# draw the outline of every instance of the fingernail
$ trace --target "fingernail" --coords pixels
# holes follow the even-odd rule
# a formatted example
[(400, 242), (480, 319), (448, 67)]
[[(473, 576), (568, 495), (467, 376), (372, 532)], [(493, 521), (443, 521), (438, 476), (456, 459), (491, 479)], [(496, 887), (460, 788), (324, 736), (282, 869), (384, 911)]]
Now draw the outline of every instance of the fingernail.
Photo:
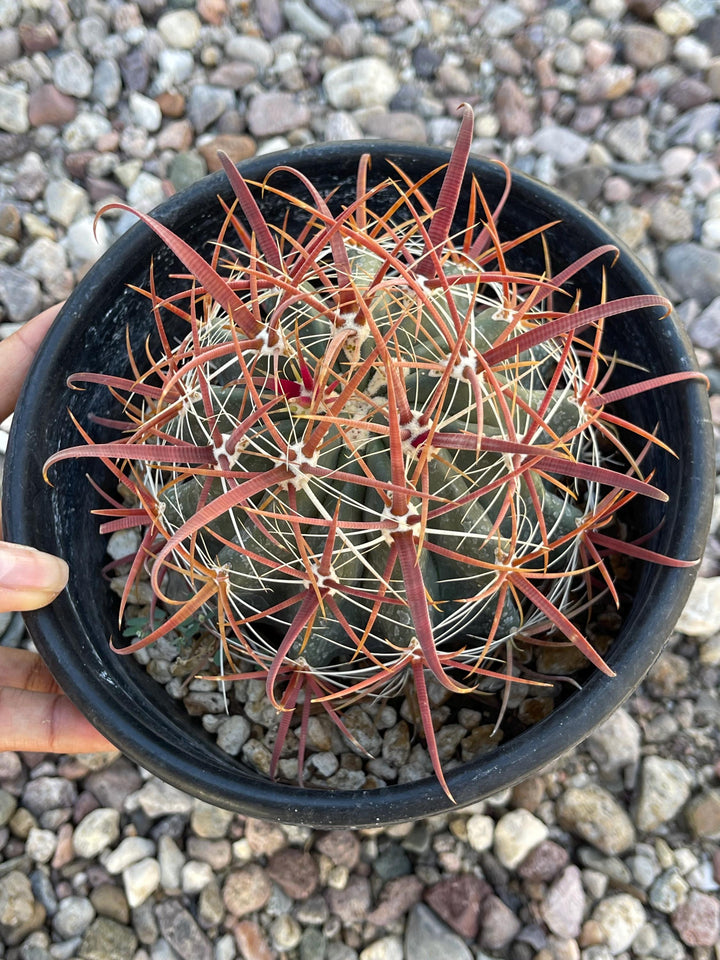
[(27, 546), (3, 542), (0, 546), (0, 588), (33, 592), (38, 591), (46, 595), (48, 600), (61, 591), (67, 583), (69, 568), (64, 560)]

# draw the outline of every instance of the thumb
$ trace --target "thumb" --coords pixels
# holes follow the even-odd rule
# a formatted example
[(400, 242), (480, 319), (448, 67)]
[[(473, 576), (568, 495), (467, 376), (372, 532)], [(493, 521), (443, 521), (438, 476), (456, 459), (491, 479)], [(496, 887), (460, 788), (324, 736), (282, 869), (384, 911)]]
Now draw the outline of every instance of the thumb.
[(36, 609), (50, 603), (66, 585), (69, 571), (67, 563), (62, 559), (39, 551), (28, 546), (5, 542), (0, 542), (0, 612), (30, 610)]

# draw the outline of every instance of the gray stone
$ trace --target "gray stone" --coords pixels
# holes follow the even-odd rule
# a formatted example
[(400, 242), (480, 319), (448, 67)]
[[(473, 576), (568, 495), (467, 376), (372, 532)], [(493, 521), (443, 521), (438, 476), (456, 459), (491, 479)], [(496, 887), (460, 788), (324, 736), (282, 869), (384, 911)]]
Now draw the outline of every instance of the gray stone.
[(0, 263), (0, 300), (6, 311), (8, 320), (16, 322), (24, 322), (32, 317), (39, 311), (42, 301), (40, 287), (36, 280), (17, 268)]
[(119, 101), (122, 89), (122, 80), (120, 70), (115, 60), (103, 59), (94, 67), (91, 95), (92, 99), (109, 109), (115, 107)]
[(513, 36), (524, 24), (526, 17), (522, 10), (508, 2), (492, 3), (487, 7), (481, 20), (482, 28), (487, 35), (494, 38)]
[(52, 920), (53, 931), (64, 941), (84, 934), (95, 917), (95, 910), (88, 897), (76, 896), (69, 896), (59, 902), (58, 908)]
[(129, 866), (122, 872), (122, 876), (126, 898), (131, 909), (138, 907), (145, 902), (148, 898), (160, 886), (160, 867), (156, 858), (148, 857)]
[(89, 215), (80, 217), (71, 224), (67, 231), (63, 244), (73, 264), (82, 264), (91, 263), (98, 259), (110, 246), (111, 238), (107, 224), (102, 220), (95, 221), (93, 217)]
[(369, 136), (384, 139), (392, 139), (418, 143), (425, 143), (427, 139), (426, 127), (423, 121), (417, 114), (403, 111), (377, 112), (371, 110), (363, 120), (362, 124), (364, 132)]
[(569, 865), (551, 885), (541, 905), (541, 916), (554, 935), (565, 939), (577, 938), (581, 930), (585, 906), (585, 897), (580, 870), (576, 865)]
[(84, 189), (66, 178), (51, 180), (46, 189), (44, 197), (48, 216), (55, 222), (67, 228), (79, 214), (88, 209), (88, 198)]
[(165, 200), (167, 196), (161, 179), (148, 171), (142, 170), (127, 190), (127, 200), (132, 207), (143, 213), (149, 213), (152, 209)]
[(163, 14), (158, 21), (157, 27), (161, 37), (169, 47), (189, 50), (193, 48), (200, 38), (201, 21), (193, 9), (179, 9)]
[(156, 906), (155, 913), (161, 933), (170, 945), (183, 960), (212, 960), (213, 956), (212, 946), (208, 938), (198, 925), (190, 912), (184, 908), (178, 900), (166, 900)]
[(548, 828), (544, 823), (527, 810), (520, 808), (504, 814), (497, 823), (494, 834), (494, 853), (502, 865), (509, 869), (513, 869), (520, 864), (533, 849), (548, 837)]
[(89, 927), (84, 936), (77, 955), (84, 960), (132, 960), (138, 943), (138, 939), (132, 929), (106, 917), (98, 917)]
[(134, 123), (146, 130), (153, 132), (157, 131), (160, 127), (162, 122), (162, 113), (159, 104), (154, 100), (136, 91), (131, 91), (129, 97), (129, 106), (131, 115)]
[(138, 804), (146, 815), (151, 818), (155, 818), (172, 814), (189, 814), (193, 805), (194, 799), (173, 786), (151, 777), (134, 796)]
[(612, 855), (625, 852), (631, 847), (635, 839), (634, 827), (627, 814), (609, 792), (597, 785), (591, 785), (584, 787), (570, 787), (560, 798), (557, 805), (558, 819), (564, 827), (592, 844), (603, 853)]
[(80, 151), (93, 148), (99, 138), (111, 132), (111, 123), (106, 117), (90, 112), (82, 112), (73, 120), (64, 126), (62, 134), (63, 145), (71, 152)]
[(669, 197), (660, 197), (650, 205), (652, 234), (660, 240), (669, 243), (675, 243), (690, 240), (693, 235), (693, 218), (691, 212), (676, 200)]
[(359, 960), (403, 960), (404, 956), (402, 942), (399, 936), (390, 935), (378, 939), (362, 950), (359, 956)]
[(13, 188), (16, 198), (20, 200), (35, 201), (43, 192), (48, 180), (48, 173), (42, 157), (34, 151), (28, 151), (19, 163), (13, 183)]
[(541, 128), (532, 136), (532, 144), (537, 152), (550, 156), (558, 164), (564, 166), (574, 166), (580, 164), (585, 159), (589, 146), (589, 140), (567, 128), (553, 125)]
[(226, 53), (228, 58), (253, 64), (261, 73), (273, 64), (274, 52), (272, 47), (264, 38), (247, 35), (232, 35), (226, 44)]
[(180, 192), (204, 176), (207, 172), (207, 165), (203, 157), (195, 151), (184, 151), (177, 154), (172, 160), (168, 169), (168, 176), (176, 191)]
[(644, 161), (649, 155), (649, 142), (650, 124), (645, 116), (640, 115), (621, 120), (612, 125), (606, 136), (606, 143), (617, 157), (624, 161), (631, 162)]
[(93, 70), (90, 64), (76, 51), (72, 50), (60, 54), (53, 62), (53, 81), (58, 90), (66, 94), (83, 99), (89, 97), (92, 91), (93, 79)]
[(291, 29), (316, 42), (322, 43), (332, 35), (332, 27), (314, 12), (301, 0), (283, 0), (282, 9), (285, 17)]
[(327, 141), (336, 141), (356, 139), (361, 139), (363, 134), (361, 129), (355, 118), (349, 113), (345, 111), (330, 111), (327, 115), (325, 122), (324, 137)]
[(17, 798), (4, 789), (0, 789), (0, 828), (5, 826), (14, 814), (17, 807)]
[(661, 873), (652, 884), (649, 890), (649, 902), (654, 909), (665, 914), (671, 914), (687, 897), (689, 885), (681, 875), (677, 867), (673, 866)]
[(193, 808), (190, 823), (192, 831), (199, 837), (209, 839), (218, 839), (225, 836), (234, 817), (232, 812), (196, 799)]
[(161, 874), (161, 885), (166, 891), (171, 892), (179, 890), (181, 885), (181, 873), (185, 860), (185, 856), (171, 837), (164, 835), (158, 839), (158, 858)]
[(235, 96), (233, 91), (224, 87), (207, 84), (196, 84), (191, 90), (187, 105), (187, 115), (197, 133), (201, 133), (225, 113), (234, 110), (236, 105)]
[(33, 827), (29, 831), (25, 846), (25, 852), (35, 863), (46, 863), (50, 861), (56, 848), (57, 842), (56, 834), (51, 830)]
[(605, 935), (605, 941), (614, 957), (628, 949), (646, 921), (645, 911), (641, 903), (634, 897), (626, 893), (622, 893), (610, 897), (600, 902), (592, 914), (592, 918), (599, 926)]
[(30, 126), (28, 114), (29, 97), (25, 91), (5, 84), (0, 84), (0, 129), (12, 133), (19, 134), (27, 132)]
[(655, 756), (648, 756), (643, 761), (639, 793), (635, 815), (635, 822), (639, 829), (646, 832), (651, 832), (661, 825), (673, 819), (680, 811), (691, 793), (692, 777), (680, 762)]
[(237, 756), (250, 735), (252, 729), (249, 722), (243, 715), (233, 715), (221, 721), (217, 729), (217, 744), (220, 749), (232, 756)]
[(35, 908), (35, 901), (28, 877), (16, 870), (12, 870), (4, 876), (0, 877), (0, 924), (4, 927), (15, 927), (27, 923), (33, 916)]
[(191, 77), (194, 67), (194, 59), (191, 51), (176, 49), (163, 49), (158, 56), (158, 65), (161, 72), (156, 80), (156, 86), (169, 89), (185, 82)]
[(104, 868), (112, 875), (118, 875), (129, 866), (143, 859), (153, 855), (155, 851), (155, 844), (150, 838), (138, 836), (128, 836), (123, 839), (118, 846), (107, 854), (102, 860)]
[(327, 97), (332, 106), (340, 110), (351, 110), (365, 107), (386, 106), (399, 88), (399, 81), (394, 71), (386, 62), (376, 57), (365, 57), (341, 64), (328, 70), (323, 79), (323, 87)]
[(111, 808), (99, 808), (89, 812), (76, 827), (73, 834), (73, 847), (77, 856), (88, 859), (92, 859), (114, 843), (119, 835), (119, 812)]
[(306, 126), (310, 120), (310, 112), (308, 106), (291, 93), (274, 92), (256, 94), (251, 100), (248, 107), (247, 120), (250, 131), (255, 137), (269, 137), (288, 132), (297, 128)]
[(638, 761), (640, 754), (641, 733), (639, 725), (623, 708), (616, 710), (584, 743), (602, 773), (611, 772), (633, 765)]
[[(720, 630), (720, 577), (713, 577), (705, 578), (701, 577), (696, 580), (682, 614), (676, 626), (677, 630), (685, 635), (702, 637), (712, 635)], [(717, 253), (717, 266), (720, 271), (720, 253)], [(720, 276), (717, 283), (720, 290)], [(694, 246), (689, 244), (684, 246)]]
[(410, 912), (405, 931), (405, 956), (425, 960), (473, 960), (471, 953), (464, 941), (454, 933), (424, 904), (416, 904)]

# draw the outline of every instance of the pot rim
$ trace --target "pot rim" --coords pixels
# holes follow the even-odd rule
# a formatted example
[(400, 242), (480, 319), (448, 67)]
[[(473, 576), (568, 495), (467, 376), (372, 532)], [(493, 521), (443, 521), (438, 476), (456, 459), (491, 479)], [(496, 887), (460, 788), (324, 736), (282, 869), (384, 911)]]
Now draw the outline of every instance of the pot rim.
[[(227, 770), (238, 762), (229, 756), (225, 767), (202, 763), (195, 749), (158, 744), (156, 724), (163, 721), (162, 709), (138, 724), (138, 717), (128, 717), (117, 679), (88, 670), (84, 662), (60, 649), (67, 617), (81, 617), (75, 605), (62, 596), (50, 606), (24, 615), (31, 635), (61, 686), (97, 728), (139, 764), (175, 786), (205, 800), (249, 815), (322, 828), (387, 824), (453, 810), (519, 782), (573, 748), (627, 699), (660, 653), (690, 591), (697, 569), (661, 568), (666, 594), (646, 604), (642, 644), (613, 645), (609, 662), (618, 674), (613, 680), (597, 672), (590, 675), (580, 694), (572, 694), (545, 719), (483, 757), (446, 771), (447, 782), (458, 804), (453, 806), (433, 777), (371, 790), (328, 790), (290, 786), (258, 777), (242, 766), (233, 779)], [(34, 467), (30, 441), (35, 420), (44, 411), (41, 377), (51, 372), (53, 361), (71, 336), (76, 313), (102, 291), (110, 264), (121, 263), (139, 245), (147, 244), (150, 231), (139, 223), (126, 232), (90, 270), (67, 301), (37, 355), (17, 407), (6, 464), (3, 497), (3, 522), (7, 539), (21, 543), (36, 543), (35, 498), (24, 499), (23, 488)], [(683, 473), (683, 501), (695, 514), (695, 525), (683, 531), (683, 547), (700, 556), (709, 525), (714, 483), (713, 442), (706, 395), (699, 384), (689, 383), (676, 387), (682, 394), (692, 458)], [(259, 180), (279, 162), (302, 166), (370, 153), (373, 158), (390, 158), (407, 169), (408, 162), (438, 166), (448, 161), (448, 150), (384, 141), (347, 141), (309, 146), (253, 158), (238, 165), (246, 178)], [(565, 211), (588, 237), (588, 248), (611, 236), (599, 221), (568, 198), (524, 174), (513, 172), (513, 193), (524, 192), (542, 205)], [(222, 171), (208, 176), (156, 208), (152, 215), (171, 226), (188, 204), (211, 204), (226, 181)], [(688, 368), (694, 365), (690, 339), (676, 319), (665, 324), (668, 345)], [(624, 265), (647, 290), (655, 286), (635, 258), (618, 243)], [(497, 174), (497, 163), (472, 157), (468, 167), (481, 175)]]

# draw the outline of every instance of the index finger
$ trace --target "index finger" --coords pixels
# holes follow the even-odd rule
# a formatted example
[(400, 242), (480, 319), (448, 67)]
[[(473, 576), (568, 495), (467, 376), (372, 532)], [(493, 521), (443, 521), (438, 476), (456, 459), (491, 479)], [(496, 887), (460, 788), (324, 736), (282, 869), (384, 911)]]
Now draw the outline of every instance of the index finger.
[(49, 308), (28, 321), (6, 340), (0, 343), (0, 368), (3, 372), (3, 379), (0, 385), (0, 423), (14, 410), (23, 383), (27, 375), (36, 352), (62, 305), (61, 303)]

